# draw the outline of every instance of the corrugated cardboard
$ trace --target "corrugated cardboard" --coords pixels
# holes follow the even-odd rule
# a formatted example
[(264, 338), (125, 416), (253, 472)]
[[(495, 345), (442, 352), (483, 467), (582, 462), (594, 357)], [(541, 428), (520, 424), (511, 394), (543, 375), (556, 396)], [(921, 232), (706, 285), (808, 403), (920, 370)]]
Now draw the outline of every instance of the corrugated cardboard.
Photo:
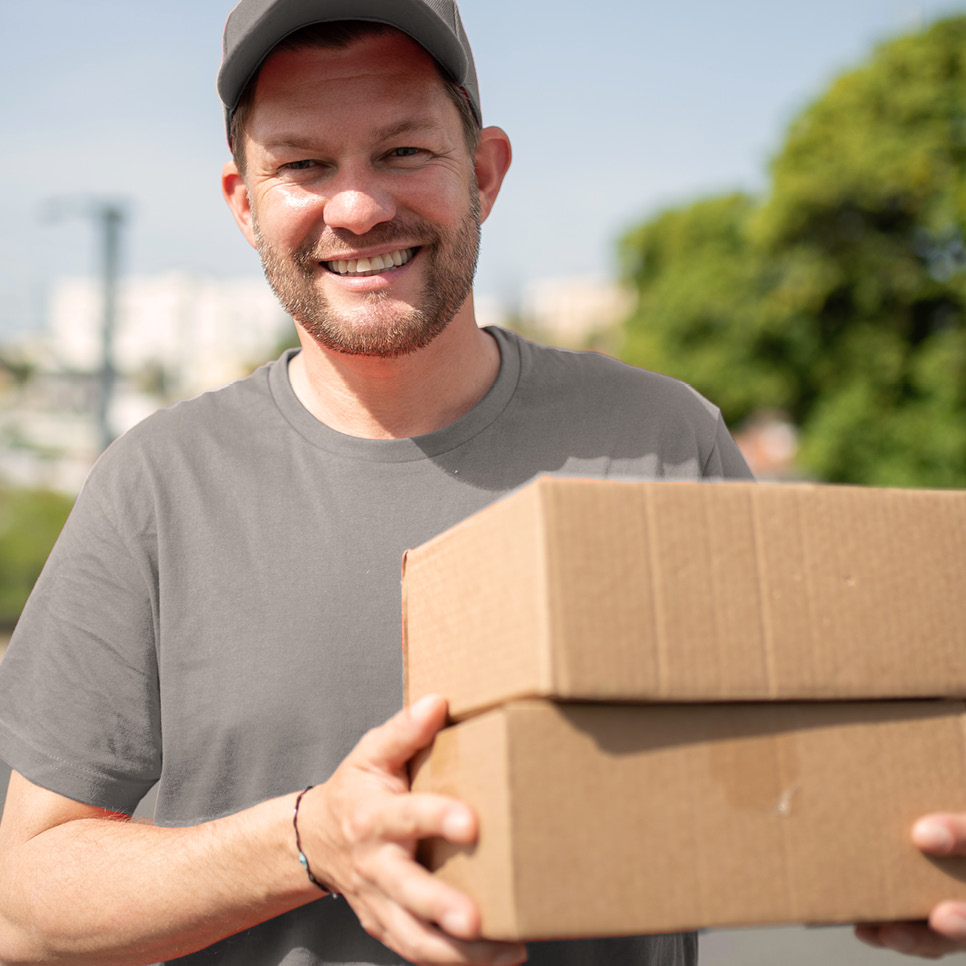
[(515, 702), (445, 729), (415, 771), (414, 789), (458, 796), (478, 810), (481, 832), (477, 846), (457, 848), (433, 839), (424, 844), (423, 861), (480, 903), (485, 935), (505, 940), (631, 934), (717, 926), (790, 922), (836, 922), (923, 918), (941, 898), (966, 898), (966, 859), (927, 860), (908, 840), (913, 820), (930, 810), (966, 810), (966, 715), (961, 702), (893, 702), (730, 705), (594, 706)]
[(511, 699), (536, 696), (601, 701), (691, 701), (966, 696), (966, 492), (895, 490), (807, 485), (599, 482), (546, 478), (492, 506), (406, 555), (403, 574), (404, 636), (408, 701), (429, 693), (444, 694), (456, 719)]

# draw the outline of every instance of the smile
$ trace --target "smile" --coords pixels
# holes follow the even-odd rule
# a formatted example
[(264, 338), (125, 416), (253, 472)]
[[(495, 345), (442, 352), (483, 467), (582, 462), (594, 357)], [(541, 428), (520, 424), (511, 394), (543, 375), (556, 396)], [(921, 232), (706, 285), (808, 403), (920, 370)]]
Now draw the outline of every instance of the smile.
[(328, 270), (344, 277), (361, 277), (374, 275), (389, 270), (400, 267), (410, 261), (419, 249), (409, 248), (401, 250), (355, 259), (341, 259), (326, 261), (322, 263)]

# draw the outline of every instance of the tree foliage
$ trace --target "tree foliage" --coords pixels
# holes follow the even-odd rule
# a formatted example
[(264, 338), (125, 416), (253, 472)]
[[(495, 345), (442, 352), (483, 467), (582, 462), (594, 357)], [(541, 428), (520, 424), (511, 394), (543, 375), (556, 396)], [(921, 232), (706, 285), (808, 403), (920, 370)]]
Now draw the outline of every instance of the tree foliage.
[(69, 513), (72, 503), (70, 498), (50, 492), (0, 488), (0, 628), (12, 627), (18, 618), (24, 604)]
[(866, 65), (841, 77), (795, 120), (772, 167), (771, 188), (762, 200), (740, 195), (713, 198), (665, 212), (627, 235), (621, 245), (623, 270), (638, 292), (637, 308), (626, 324), (625, 359), (681, 377), (716, 401), (733, 424), (760, 409), (782, 409), (800, 426), (802, 464), (822, 480), (885, 485), (966, 486), (966, 46), (966, 18), (956, 18), (880, 47)]

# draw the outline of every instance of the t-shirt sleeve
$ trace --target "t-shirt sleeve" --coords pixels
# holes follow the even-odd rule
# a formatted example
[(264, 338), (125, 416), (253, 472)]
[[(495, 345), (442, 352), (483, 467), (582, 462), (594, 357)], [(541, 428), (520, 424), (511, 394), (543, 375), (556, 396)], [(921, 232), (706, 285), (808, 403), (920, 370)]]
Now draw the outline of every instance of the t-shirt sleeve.
[(123, 529), (124, 505), (133, 498), (135, 487), (116, 478), (109, 466), (92, 471), (31, 595), (0, 667), (0, 757), (32, 782), (69, 798), (111, 810), (130, 813), (158, 778), (161, 766), (159, 693), (155, 641), (156, 613), (155, 569), (150, 548), (157, 541), (146, 514), (134, 528), (129, 513), (126, 533)]
[(754, 480), (754, 476), (736, 443), (730, 433), (720, 412), (716, 410), (715, 436), (711, 450), (702, 468), (701, 478), (723, 480)]

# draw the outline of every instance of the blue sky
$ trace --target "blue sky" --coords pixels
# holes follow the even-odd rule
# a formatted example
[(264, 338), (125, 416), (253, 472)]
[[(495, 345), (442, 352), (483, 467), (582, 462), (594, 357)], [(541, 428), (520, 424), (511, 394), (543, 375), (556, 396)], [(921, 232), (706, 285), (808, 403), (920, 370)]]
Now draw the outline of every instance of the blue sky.
[[(462, 0), (463, 16), (477, 61), (485, 120), (507, 129), (516, 155), (501, 198), (485, 230), (477, 290), (511, 299), (533, 277), (613, 272), (615, 241), (623, 230), (669, 204), (730, 189), (760, 190), (766, 183), (768, 161), (780, 145), (786, 125), (837, 73), (859, 63), (884, 39), (966, 10), (966, 0), (605, 0), (596, 4), (564, 0)], [(78, 214), (51, 222), (43, 213), (51, 198), (123, 198), (130, 204), (123, 269), (133, 275), (178, 270), (224, 277), (259, 274), (258, 260), (236, 230), (218, 192), (219, 173), (227, 154), (214, 82), (228, 0), (46, 0), (45, 4), (0, 0), (4, 56), (0, 61), (0, 335), (40, 325), (50, 284), (59, 276), (93, 274), (98, 264), (91, 220)]]

